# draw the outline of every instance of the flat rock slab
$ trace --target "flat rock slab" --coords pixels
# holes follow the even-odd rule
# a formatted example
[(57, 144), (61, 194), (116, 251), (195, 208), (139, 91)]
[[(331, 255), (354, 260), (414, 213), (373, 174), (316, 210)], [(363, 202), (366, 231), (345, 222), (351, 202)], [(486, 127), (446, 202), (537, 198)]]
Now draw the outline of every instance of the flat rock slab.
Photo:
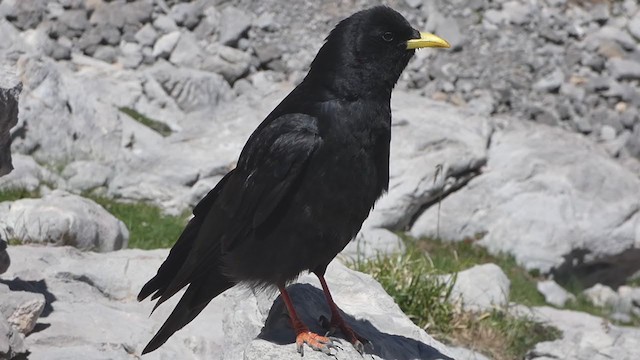
[[(371, 341), (373, 346), (365, 346), (366, 358), (381, 359), (451, 359), (446, 346), (433, 339), (422, 330), (413, 324), (375, 280), (369, 276), (349, 269), (334, 261), (329, 267), (326, 277), (334, 299), (343, 312), (344, 317), (357, 333)], [(296, 351), (294, 332), (291, 328), (285, 305), (279, 295), (274, 302), (274, 295), (266, 293), (254, 294), (248, 289), (235, 289), (225, 293), (226, 303), (224, 329), (226, 335), (223, 360), (280, 359), (299, 359), (300, 355)], [(330, 312), (317, 278), (313, 275), (304, 275), (299, 278), (298, 282), (288, 288), (297, 313), (303, 322), (314, 332), (322, 334), (326, 332), (318, 325), (320, 316), (330, 317)], [(348, 341), (342, 340), (341, 349), (333, 352), (338, 359), (355, 359), (361, 357)], [(304, 359), (327, 359), (326, 355), (306, 347)], [(235, 331), (239, 327), (243, 331)]]
[[(167, 249), (150, 251), (136, 250), (123, 250), (107, 253), (82, 252), (70, 247), (13, 246), (9, 248), (14, 264), (0, 281), (13, 290), (42, 293), (47, 302), (33, 332), (25, 338), (25, 345), (31, 353), (29, 359), (43, 360), (128, 359), (138, 356), (146, 344), (160, 327), (177, 302), (179, 294), (149, 316), (153, 302), (138, 303), (135, 298), (140, 288), (155, 272), (168, 253)], [(172, 337), (158, 350), (146, 355), (144, 359), (301, 359), (293, 343), (293, 336), (282, 300), (273, 292), (263, 292), (256, 295), (246, 288), (235, 288), (213, 300), (195, 320)], [(349, 270), (335, 261), (329, 268), (326, 277), (335, 299), (354, 328), (373, 342), (374, 347), (367, 350), (374, 359), (452, 359), (446, 346), (436, 341), (410, 321), (374, 279), (369, 276)], [(291, 286), (290, 292), (299, 314), (312, 330), (319, 331), (318, 316), (330, 314), (316, 276), (305, 275), (300, 278), (300, 282)], [(348, 342), (344, 341), (337, 356), (340, 360), (361, 358)], [(306, 348), (305, 359), (330, 359), (325, 355)], [(473, 352), (456, 350), (456, 359), (473, 359)]]

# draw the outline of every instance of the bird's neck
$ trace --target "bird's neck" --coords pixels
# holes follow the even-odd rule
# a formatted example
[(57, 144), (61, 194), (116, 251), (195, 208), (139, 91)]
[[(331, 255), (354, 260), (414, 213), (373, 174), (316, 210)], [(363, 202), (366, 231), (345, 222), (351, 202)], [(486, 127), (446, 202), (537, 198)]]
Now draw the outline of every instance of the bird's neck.
[(337, 69), (322, 69), (322, 71), (312, 68), (308, 74), (304, 81), (313, 88), (322, 89), (324, 96), (342, 100), (354, 101), (359, 100), (369, 100), (389, 102), (395, 81), (390, 81), (371, 73), (364, 68), (354, 67), (341, 67)]

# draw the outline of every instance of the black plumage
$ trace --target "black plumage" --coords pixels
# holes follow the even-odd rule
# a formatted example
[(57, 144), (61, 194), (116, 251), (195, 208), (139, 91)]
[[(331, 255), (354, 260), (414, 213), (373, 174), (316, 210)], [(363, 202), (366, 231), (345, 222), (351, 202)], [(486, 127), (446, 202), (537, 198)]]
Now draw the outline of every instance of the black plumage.
[(306, 269), (320, 276), (333, 316), (331, 325), (339, 329), (361, 350), (361, 339), (341, 320), (323, 277), (326, 267), (357, 233), (375, 202), (388, 188), (391, 118), (390, 101), (391, 91), (417, 47), (448, 47), (447, 43), (431, 34), (419, 33), (398, 13), (388, 7), (376, 7), (355, 14), (339, 23), (330, 34), (314, 60), (307, 76), (267, 117), (248, 139), (237, 164), (194, 209), (194, 215), (155, 276), (141, 290), (138, 299), (159, 298), (156, 307), (188, 285), (186, 292), (170, 316), (142, 353), (153, 351), (161, 345), (175, 332), (195, 318), (214, 297), (238, 283), (247, 283), (256, 287), (277, 286), (282, 293), (292, 319), (300, 352), (303, 342), (318, 350), (330, 351), (331, 340), (310, 333), (297, 318), (284, 286)]

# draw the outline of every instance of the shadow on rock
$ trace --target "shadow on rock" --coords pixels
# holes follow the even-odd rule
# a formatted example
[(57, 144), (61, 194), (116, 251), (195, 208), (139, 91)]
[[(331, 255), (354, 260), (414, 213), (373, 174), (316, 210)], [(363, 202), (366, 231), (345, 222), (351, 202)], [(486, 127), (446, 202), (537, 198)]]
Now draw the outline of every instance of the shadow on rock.
[[(365, 352), (379, 357), (383, 359), (405, 360), (420, 359), (453, 359), (444, 355), (436, 349), (417, 340), (403, 336), (385, 333), (379, 330), (367, 320), (357, 320), (352, 316), (341, 311), (342, 316), (351, 327), (358, 333), (371, 341), (374, 346), (369, 345), (365, 346)], [(325, 299), (323, 292), (319, 289), (309, 284), (295, 284), (287, 287), (299, 317), (308, 326), (311, 331), (322, 335), (326, 332), (319, 324), (320, 315), (330, 318), (330, 311)], [(283, 300), (279, 295), (270, 310), (264, 326), (258, 338), (280, 345), (292, 344), (296, 341)], [(346, 340), (341, 342), (343, 348), (350, 345)], [(339, 333), (335, 335), (342, 339), (342, 335)]]
[(7, 285), (11, 291), (22, 291), (34, 293), (38, 293), (43, 295), (45, 299), (45, 305), (40, 317), (47, 317), (53, 310), (51, 303), (57, 300), (55, 296), (49, 291), (45, 280), (29, 281), (25, 281), (18, 278), (14, 278), (16, 279), (10, 280), (0, 279), (0, 283)]

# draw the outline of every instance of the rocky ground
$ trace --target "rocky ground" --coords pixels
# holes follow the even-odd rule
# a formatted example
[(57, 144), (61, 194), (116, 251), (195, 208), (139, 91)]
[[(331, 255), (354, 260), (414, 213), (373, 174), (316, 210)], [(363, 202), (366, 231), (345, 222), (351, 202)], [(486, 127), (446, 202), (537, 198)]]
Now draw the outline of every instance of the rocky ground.
[[(577, 278), (590, 288), (592, 300), (617, 309), (620, 321), (640, 311), (638, 288), (621, 286), (640, 271), (640, 6), (634, 0), (618, 1), (539, 0), (525, 1), (437, 1), (399, 0), (384, 2), (402, 12), (417, 28), (438, 33), (454, 45), (451, 51), (419, 51), (396, 88), (392, 103), (394, 117), (390, 191), (378, 204), (346, 255), (386, 253), (403, 248), (396, 231), (407, 231), (414, 236), (473, 241), (495, 253), (512, 254), (521, 266), (554, 278), (556, 282), (538, 285), (556, 307), (568, 296), (558, 286)], [(0, 179), (0, 192), (18, 188), (41, 193), (43, 198), (0, 203), (0, 236), (20, 242), (70, 246), (104, 252), (126, 248), (129, 234), (123, 224), (82, 194), (89, 192), (126, 201), (149, 201), (176, 215), (193, 206), (233, 165), (242, 145), (255, 126), (301, 78), (326, 34), (339, 19), (379, 1), (309, 2), (199, 0), (195, 1), (5, 0), (0, 2), (0, 138), (0, 174), (10, 169), (6, 148), (11, 138), (14, 171)], [(63, 342), (80, 353), (87, 350), (96, 357), (133, 355), (161, 316), (146, 320), (146, 308), (106, 291), (83, 273), (28, 272), (22, 261), (33, 262), (51, 249), (10, 247), (14, 263), (2, 280), (14, 294), (13, 282), (35, 282), (45, 321), (31, 329), (0, 323), (0, 355), (7, 349), (50, 351)], [(610, 345), (600, 342), (594, 319), (558, 310), (539, 310), (564, 332), (563, 345), (540, 345), (528, 358), (615, 358), (637, 358), (634, 330), (616, 326)], [(64, 286), (80, 289), (78, 294), (108, 298), (105, 307), (119, 314), (109, 329), (131, 317), (141, 329), (133, 341), (107, 339), (103, 333), (60, 336), (73, 327), (97, 327), (98, 317), (78, 317), (76, 326), (64, 321), (77, 305)], [(169, 351), (189, 351), (196, 359), (223, 346), (221, 338), (192, 338), (186, 333)], [(70, 258), (107, 263), (148, 256), (141, 252), (121, 251), (90, 259), (94, 254), (65, 250)], [(425, 334), (404, 325), (393, 333), (432, 346)], [(271, 301), (257, 311), (262, 317), (251, 320), (251, 335), (263, 324)], [(245, 353), (267, 351), (270, 343), (254, 341)], [(558, 322), (566, 316), (585, 330), (579, 333)], [(17, 126), (11, 112), (20, 93)], [(457, 358), (477, 355), (458, 355), (433, 344), (437, 350)], [(378, 330), (391, 333), (386, 324), (371, 321)], [(86, 307), (87, 315), (108, 310)], [(40, 284), (55, 279), (47, 293)], [(59, 292), (57, 304), (46, 297)], [(5, 254), (0, 248), (0, 270)]]

